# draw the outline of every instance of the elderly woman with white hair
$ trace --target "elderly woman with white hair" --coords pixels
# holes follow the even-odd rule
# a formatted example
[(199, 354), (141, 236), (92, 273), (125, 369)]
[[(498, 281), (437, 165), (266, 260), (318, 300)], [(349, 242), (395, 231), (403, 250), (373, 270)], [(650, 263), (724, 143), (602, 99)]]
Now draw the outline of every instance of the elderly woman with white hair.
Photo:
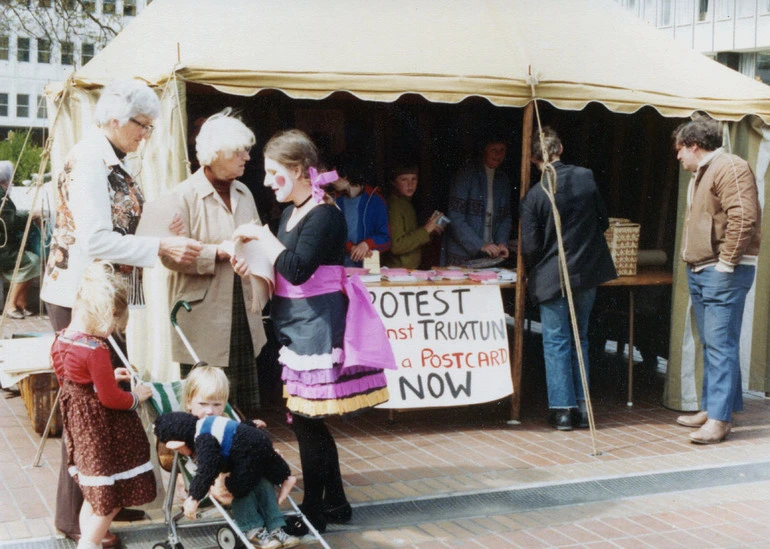
[[(256, 143), (254, 133), (227, 109), (208, 118), (201, 127), (196, 139), (196, 152), (201, 168), (173, 189), (184, 225), (188, 235), (204, 244), (199, 257), (188, 266), (164, 259), (163, 264), (173, 271), (169, 283), (170, 305), (182, 299), (191, 304), (192, 311), (179, 316), (179, 324), (201, 359), (210, 365), (223, 368), (230, 382), (231, 403), (247, 414), (252, 413), (259, 407), (259, 398), (256, 359), (266, 341), (261, 312), (269, 297), (266, 284), (236, 275), (246, 273), (245, 269), (231, 266), (230, 256), (221, 243), (230, 239), (236, 227), (251, 221), (261, 225), (252, 192), (237, 178), (243, 175), (251, 147)], [(172, 359), (181, 364), (183, 377), (189, 372), (193, 359), (181, 341), (176, 338), (172, 340)]]
[[(143, 82), (130, 80), (114, 82), (104, 88), (95, 108), (94, 116), (97, 127), (83, 138), (69, 153), (57, 181), (56, 192), (56, 218), (41, 296), (46, 305), (53, 328), (57, 332), (69, 326), (75, 297), (85, 268), (96, 259), (110, 261), (129, 283), (129, 305), (136, 308), (144, 303), (141, 289), (142, 267), (154, 267), (157, 257), (171, 258), (181, 263), (189, 263), (200, 254), (201, 245), (192, 239), (180, 236), (160, 238), (136, 236), (135, 232), (143, 209), (144, 199), (140, 186), (125, 161), (127, 155), (138, 150), (143, 141), (151, 136), (153, 121), (160, 113), (160, 103), (155, 93)], [(64, 454), (59, 479), (55, 525), (61, 532), (83, 544), (94, 543), (97, 547), (100, 540), (80, 540), (78, 517), (83, 501), (81, 492), (67, 471), (68, 456)], [(117, 546), (119, 542), (110, 532), (101, 542), (104, 548)]]
[(40, 273), (40, 257), (31, 251), (25, 250), (22, 254), (21, 263), (15, 277), (13, 275), (21, 244), (22, 236), (27, 220), (27, 215), (18, 212), (11, 198), (7, 193), (14, 173), (14, 167), (11, 161), (0, 161), (0, 214), (3, 224), (0, 236), (0, 241), (5, 243), (0, 249), (0, 271), (5, 279), (11, 282), (9, 294), (6, 300), (6, 315), (11, 318), (22, 319), (33, 314), (27, 307), (27, 292), (32, 282)]

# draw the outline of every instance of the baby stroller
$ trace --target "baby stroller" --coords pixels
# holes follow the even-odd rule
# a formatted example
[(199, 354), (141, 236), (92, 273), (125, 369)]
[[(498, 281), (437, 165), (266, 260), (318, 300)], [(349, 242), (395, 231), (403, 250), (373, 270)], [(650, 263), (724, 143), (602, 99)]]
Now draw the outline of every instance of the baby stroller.
[[(195, 473), (196, 467), (194, 461), (174, 451), (174, 453), (164, 510), (165, 519), (167, 526), (168, 537), (166, 541), (154, 544), (153, 549), (183, 549), (178, 530), (178, 522), (184, 515), (183, 511), (173, 512), (174, 491), (180, 473), (187, 488)], [(218, 529), (216, 537), (218, 546), (222, 549), (235, 549), (252, 546), (245, 534), (237, 525), (223, 505), (209, 494), (203, 499), (209, 501), (226, 522)], [(164, 383), (152, 382), (153, 396), (148, 400), (158, 415), (174, 411), (182, 411), (182, 403), (183, 381)], [(196, 366), (206, 364), (201, 362), (176, 322), (176, 313), (181, 306), (190, 311), (190, 304), (181, 300), (174, 307), (171, 314), (171, 321), (194, 360)], [(302, 513), (293, 499), (289, 495), (288, 500), (299, 518), (304, 522), (308, 529), (324, 548), (329, 549), (328, 545), (311, 523)], [(241, 421), (234, 409), (228, 403), (223, 414), (232, 419)]]

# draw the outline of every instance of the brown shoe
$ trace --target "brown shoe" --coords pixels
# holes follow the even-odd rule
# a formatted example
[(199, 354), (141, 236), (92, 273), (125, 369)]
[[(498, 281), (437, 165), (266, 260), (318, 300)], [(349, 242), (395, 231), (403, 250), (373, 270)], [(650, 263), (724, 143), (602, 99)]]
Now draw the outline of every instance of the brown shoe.
[[(101, 541), (101, 545), (103, 549), (115, 549), (120, 547), (120, 539), (113, 533), (108, 530), (104, 537)], [(64, 533), (66, 537), (78, 543), (81, 537), (81, 533)]]
[(731, 430), (731, 423), (712, 419), (710, 419), (699, 429), (690, 435), (691, 442), (699, 444), (713, 444), (718, 443), (726, 439)]
[(680, 416), (676, 419), (677, 424), (687, 427), (698, 428), (704, 425), (708, 421), (708, 416), (706, 411), (700, 411), (696, 413), (691, 415), (684, 415)]

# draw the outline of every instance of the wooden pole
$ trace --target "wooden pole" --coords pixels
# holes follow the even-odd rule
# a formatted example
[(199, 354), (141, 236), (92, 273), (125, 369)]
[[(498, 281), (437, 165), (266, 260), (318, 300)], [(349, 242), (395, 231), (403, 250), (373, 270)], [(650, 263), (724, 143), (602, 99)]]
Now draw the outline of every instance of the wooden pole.
[[(518, 422), (520, 417), (522, 364), (523, 360), (523, 346), (524, 322), (526, 303), (526, 274), (522, 256), (521, 245), (522, 240), (521, 221), (519, 220), (517, 232), (517, 279), (516, 283), (514, 335), (511, 368), (511, 374), (513, 386), (513, 393), (511, 397), (511, 421)], [(531, 151), (534, 110), (534, 101), (527, 104), (524, 111), (522, 131), (521, 173), (520, 188), (520, 200), (523, 199), (529, 189), (529, 184), (531, 172)]]

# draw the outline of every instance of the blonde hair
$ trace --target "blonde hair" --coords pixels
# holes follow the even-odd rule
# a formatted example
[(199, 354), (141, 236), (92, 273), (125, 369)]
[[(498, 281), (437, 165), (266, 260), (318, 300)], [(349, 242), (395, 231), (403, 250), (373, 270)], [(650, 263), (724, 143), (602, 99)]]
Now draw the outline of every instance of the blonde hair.
[(226, 158), (231, 158), (238, 150), (249, 150), (257, 142), (254, 133), (241, 120), (231, 115), (232, 109), (228, 107), (222, 111), (209, 117), (202, 125), (196, 138), (196, 155), (201, 166), (210, 166), (220, 153)]
[(85, 267), (75, 299), (73, 308), (82, 315), (87, 331), (92, 334), (105, 337), (114, 331), (124, 331), (128, 320), (127, 286), (123, 276), (116, 272), (113, 266), (108, 261), (96, 261)]
[(196, 396), (205, 400), (212, 399), (227, 401), (229, 397), (229, 381), (221, 368), (209, 366), (199, 366), (192, 369), (185, 380), (183, 394), (183, 406), (185, 410), (189, 411), (189, 404)]

